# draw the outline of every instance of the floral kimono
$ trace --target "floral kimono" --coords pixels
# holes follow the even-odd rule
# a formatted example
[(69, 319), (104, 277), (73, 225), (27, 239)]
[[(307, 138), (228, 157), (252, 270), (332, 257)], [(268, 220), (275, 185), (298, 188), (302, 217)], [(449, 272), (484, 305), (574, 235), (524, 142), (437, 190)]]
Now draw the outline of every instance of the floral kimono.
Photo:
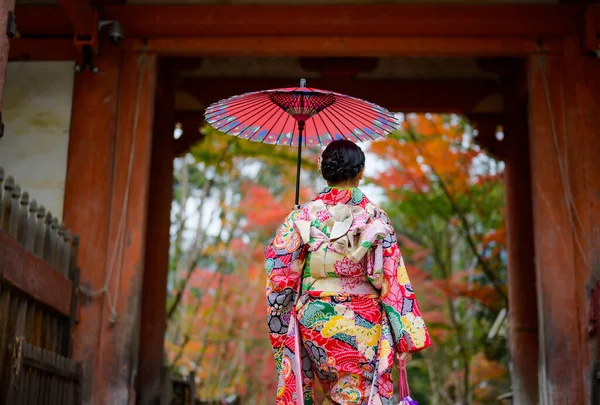
[(400, 254), (393, 228), (386, 214), (367, 199), (360, 189), (327, 188), (312, 201), (289, 214), (274, 240), (266, 250), (268, 324), (279, 378), (276, 405), (314, 405), (313, 389), (316, 376), (328, 396), (323, 405), (388, 405), (393, 392), (391, 373), (396, 352), (417, 351), (429, 346), (431, 342)]

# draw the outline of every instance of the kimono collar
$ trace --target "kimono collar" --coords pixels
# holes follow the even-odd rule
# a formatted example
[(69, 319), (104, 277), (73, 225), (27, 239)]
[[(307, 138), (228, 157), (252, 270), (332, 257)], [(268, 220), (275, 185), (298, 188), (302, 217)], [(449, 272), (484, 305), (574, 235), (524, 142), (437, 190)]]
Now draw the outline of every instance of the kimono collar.
[(348, 188), (326, 187), (315, 199), (316, 201), (321, 200), (327, 205), (345, 204), (352, 205), (360, 205), (366, 198), (364, 193), (358, 188)]

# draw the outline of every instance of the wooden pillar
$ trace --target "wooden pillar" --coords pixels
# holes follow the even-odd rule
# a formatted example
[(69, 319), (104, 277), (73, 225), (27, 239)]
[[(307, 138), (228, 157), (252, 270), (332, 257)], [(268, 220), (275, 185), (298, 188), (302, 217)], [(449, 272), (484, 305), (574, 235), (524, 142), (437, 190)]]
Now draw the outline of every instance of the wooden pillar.
[(150, 154), (156, 62), (155, 54), (121, 53), (110, 49), (97, 61), (100, 71), (96, 76), (86, 71), (77, 75), (74, 95), (65, 202), (65, 223), (81, 235), (80, 260), (82, 284), (94, 293), (82, 302), (80, 323), (76, 329), (74, 354), (77, 359), (83, 360), (87, 385), (84, 389), (84, 403), (96, 405), (125, 405), (135, 401), (133, 383), (136, 377), (139, 340), (140, 308), (146, 228)]
[(582, 56), (581, 41), (577, 35), (573, 35), (566, 39), (563, 63), (565, 71), (565, 81), (566, 129), (568, 136), (566, 140), (567, 152), (566, 160), (568, 164), (566, 170), (569, 176), (574, 210), (574, 221), (577, 225), (573, 236), (574, 244), (575, 283), (577, 287), (577, 302), (580, 329), (578, 346), (582, 352), (581, 358), (585, 389), (584, 398), (589, 398), (593, 355), (600, 356), (596, 351), (595, 340), (600, 338), (598, 334), (594, 338), (589, 340), (586, 329), (588, 324), (589, 306), (589, 292), (600, 280), (600, 59)]
[(99, 293), (93, 298), (82, 294), (80, 300), (79, 322), (75, 330), (74, 339), (74, 358), (83, 361), (84, 375), (83, 385), (84, 404), (91, 404), (92, 387), (98, 382), (94, 371), (98, 365), (98, 352), (102, 315), (106, 298), (101, 292), (105, 282), (108, 261), (107, 256), (109, 237), (109, 221), (111, 206), (111, 195), (114, 171), (115, 133), (119, 95), (119, 79), (121, 68), (121, 54), (114, 49), (109, 49), (97, 62), (99, 73), (94, 74), (87, 69), (75, 76), (72, 114), (65, 190), (64, 211), (64, 221), (67, 226), (80, 236), (80, 246), (78, 252), (78, 259), (81, 270), (80, 277), (82, 288)]
[(538, 380), (537, 376), (538, 358), (538, 339), (535, 268), (534, 261), (533, 216), (532, 209), (526, 100), (519, 98), (519, 84), (517, 75), (512, 75), (504, 79), (504, 106), (505, 116), (504, 123), (505, 145), (503, 149), (505, 166), (505, 206), (508, 264), (508, 287), (510, 328), (509, 337), (513, 401), (517, 405), (538, 405)]
[(107, 307), (102, 313), (99, 350), (100, 361), (96, 370), (98, 382), (94, 405), (123, 405), (135, 403), (134, 383), (137, 377), (141, 296), (143, 276), (150, 165), (152, 124), (153, 120), (156, 71), (156, 55), (143, 53), (124, 53), (119, 86), (119, 98), (111, 197), (111, 208), (109, 220), (108, 271), (112, 276), (107, 286), (111, 293), (106, 301)]
[(150, 195), (147, 219), (147, 236), (146, 244), (141, 316), (141, 332), (138, 387), (139, 405), (160, 405), (161, 396), (164, 385), (162, 380), (163, 372), (164, 336), (166, 329), (166, 315), (167, 281), (169, 262), (170, 228), (170, 215), (172, 199), (173, 177), (174, 142), (173, 133), (174, 129), (173, 112), (178, 71), (169, 60), (161, 60), (159, 64), (154, 122), (154, 129), (150, 175)]
[(591, 271), (600, 274), (600, 233), (598, 217), (600, 212), (600, 94), (600, 61), (584, 58), (577, 36), (567, 38), (564, 55), (536, 55), (531, 57), (529, 69), (530, 111), (530, 147), (538, 298), (540, 357), (540, 404), (583, 404), (588, 402), (590, 362), (586, 333), (588, 309), (586, 295), (586, 286), (591, 284)]
[(9, 21), (9, 13), (14, 12), (15, 0), (0, 0), (0, 137), (2, 137), (4, 129), (2, 118), (2, 109), (3, 103), (4, 85), (6, 74), (6, 67), (8, 60), (10, 44), (10, 40), (7, 34), (7, 28)]

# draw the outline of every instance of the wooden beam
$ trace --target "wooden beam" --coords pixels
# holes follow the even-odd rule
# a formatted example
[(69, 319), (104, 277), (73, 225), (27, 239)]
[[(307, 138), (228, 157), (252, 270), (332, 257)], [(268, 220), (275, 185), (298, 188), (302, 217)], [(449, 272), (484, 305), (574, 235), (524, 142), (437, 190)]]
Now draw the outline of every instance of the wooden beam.
[(253, 56), (308, 57), (385, 57), (417, 56), (458, 57), (491, 56), (524, 56), (537, 53), (558, 53), (563, 49), (560, 40), (549, 40), (541, 42), (533, 39), (507, 37), (490, 38), (468, 37), (350, 37), (328, 36), (238, 36), (234, 37), (225, 36), (221, 37), (165, 37), (142, 40), (128, 38), (121, 45), (132, 51), (150, 50), (161, 55), (176, 56)]
[(18, 23), (18, 29), (20, 36), (25, 38), (30, 37), (38, 38), (43, 37), (61, 37), (70, 38), (72, 42), (74, 31), (72, 23), (67, 13), (61, 7), (52, 5), (39, 5), (35, 6), (15, 6), (15, 12)]
[(59, 0), (59, 4), (68, 17), (72, 25), (74, 33), (78, 36), (82, 36), (95, 37), (97, 29), (97, 19), (96, 12), (89, 4), (88, 0)]
[(0, 257), (4, 258), (2, 267), (0, 269), (0, 280), (8, 282), (35, 300), (51, 308), (66, 317), (70, 316), (72, 293), (72, 282), (47, 263), (30, 252), (6, 234), (0, 232)]
[(73, 38), (19, 38), (11, 41), (11, 45), (9, 55), (9, 61), (61, 61), (76, 60), (78, 53), (76, 49), (73, 45)]
[[(501, 88), (497, 82), (488, 80), (444, 79), (440, 80), (374, 79), (335, 79), (312, 79), (308, 81), (309, 87), (322, 88), (369, 100), (385, 107), (393, 111), (416, 112), (449, 112), (463, 114), (470, 113), (480, 100), (492, 94), (499, 92)], [(297, 78), (185, 78), (179, 82), (179, 91), (188, 92), (199, 100), (205, 107), (209, 104), (218, 100), (242, 93), (272, 88), (287, 87), (297, 85)]]
[[(462, 37), (485, 38), (522, 38), (535, 39), (560, 38), (582, 27), (583, 5), (469, 5), (427, 4), (349, 5), (163, 5), (125, 5), (105, 6), (102, 11), (102, 18), (119, 20), (129, 38), (190, 37), (266, 36), (377, 37), (417, 37), (458, 38)], [(17, 8), (21, 34), (25, 36), (68, 34), (69, 20), (58, 6), (21, 6)], [(70, 3), (82, 0), (61, 0)]]
[(107, 19), (119, 19), (130, 36), (152, 38), (164, 36), (190, 37), (209, 36), (371, 36), (495, 37), (505, 36), (535, 39), (548, 38), (559, 38), (581, 26), (582, 7), (578, 5), (447, 5), (441, 4), (333, 5), (134, 5), (105, 7), (102, 15)]

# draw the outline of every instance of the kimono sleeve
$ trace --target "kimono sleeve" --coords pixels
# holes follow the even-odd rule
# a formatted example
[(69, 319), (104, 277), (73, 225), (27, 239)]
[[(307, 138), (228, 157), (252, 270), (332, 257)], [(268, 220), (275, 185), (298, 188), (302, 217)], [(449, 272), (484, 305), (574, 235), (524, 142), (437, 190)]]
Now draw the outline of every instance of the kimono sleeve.
[(396, 239), (395, 233), (391, 232), (382, 242), (384, 248), (383, 257), (383, 278), (381, 288), (380, 299), (390, 322), (397, 351), (402, 352), (411, 352), (421, 350), (431, 345), (431, 339), (423, 319), (409, 278)]
[(287, 373), (288, 377), (284, 371), (285, 358), (289, 360), (294, 349), (292, 315), (297, 298), (302, 268), (300, 259), (301, 253), (301, 237), (294, 225), (294, 220), (298, 214), (296, 210), (288, 216), (274, 239), (265, 250), (265, 267), (267, 275), (266, 297), (267, 301), (267, 321), (274, 358), (281, 385), (285, 379), (294, 374)]
[(275, 238), (265, 250), (265, 269), (267, 273), (267, 290), (273, 292), (279, 292), (284, 291), (287, 287), (294, 291), (298, 288), (301, 278), (303, 263), (301, 259), (302, 249), (302, 240), (299, 232), (295, 227), (294, 222), (299, 212), (295, 211), (288, 215), (283, 225), (279, 230)]

